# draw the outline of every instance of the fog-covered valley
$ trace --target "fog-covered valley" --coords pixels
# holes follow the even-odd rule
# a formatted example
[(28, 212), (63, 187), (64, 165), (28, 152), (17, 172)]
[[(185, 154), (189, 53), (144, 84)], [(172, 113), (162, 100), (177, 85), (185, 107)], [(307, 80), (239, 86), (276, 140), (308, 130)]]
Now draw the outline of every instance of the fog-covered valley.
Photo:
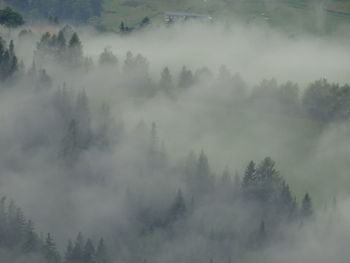
[(264, 25), (240, 23), (228, 24), (217, 22), (212, 24), (189, 21), (170, 25), (150, 25), (126, 35), (99, 31), (88, 26), (48, 25), (37, 23), (2, 31), (0, 47), (0, 195), (4, 197), (0, 203), (0, 262), (58, 263), (161, 262), (346, 262), (349, 255), (346, 245), (349, 240), (349, 162), (350, 102), (348, 38), (339, 32), (331, 37), (302, 33), (293, 35)]

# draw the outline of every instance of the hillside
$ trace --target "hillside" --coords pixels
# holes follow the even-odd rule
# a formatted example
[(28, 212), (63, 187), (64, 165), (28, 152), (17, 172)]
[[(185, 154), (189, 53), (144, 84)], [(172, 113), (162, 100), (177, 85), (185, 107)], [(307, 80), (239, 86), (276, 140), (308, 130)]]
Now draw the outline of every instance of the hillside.
[(105, 0), (104, 4), (103, 23), (110, 28), (114, 28), (123, 21), (130, 25), (136, 24), (145, 16), (152, 17), (156, 23), (162, 21), (162, 13), (166, 11), (175, 11), (205, 13), (225, 21), (236, 20), (246, 21), (248, 23), (261, 18), (269, 24), (275, 26), (292, 27), (296, 25), (304, 28), (313, 30), (322, 28), (329, 32), (337, 25), (350, 22), (350, 1), (344, 0), (335, 0), (321, 6), (315, 7), (305, 1), (299, 0), (267, 1), (251, 0), (252, 1), (208, 0), (182, 0), (172, 1), (150, 0)]

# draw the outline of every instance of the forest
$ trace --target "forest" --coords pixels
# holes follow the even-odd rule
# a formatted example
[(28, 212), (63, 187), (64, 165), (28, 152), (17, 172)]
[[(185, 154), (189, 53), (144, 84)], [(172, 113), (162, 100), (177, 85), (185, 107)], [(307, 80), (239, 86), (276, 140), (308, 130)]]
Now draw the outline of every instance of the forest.
[(46, 18), (68, 20), (82, 22), (86, 22), (90, 18), (94, 16), (100, 16), (102, 8), (102, 0), (36, 0), (5, 0), (5, 3), (9, 5), (30, 16)]
[[(185, 262), (197, 263), (306, 262), (346, 262), (350, 255), (347, 246), (350, 237), (349, 224), (349, 173), (350, 91), (348, 39), (341, 29), (332, 36), (309, 35), (304, 32), (294, 35), (263, 25), (240, 23), (232, 24), (189, 21), (162, 26), (153, 24), (149, 18), (136, 30), (102, 31), (85, 23), (92, 17), (101, 16), (102, 1), (7, 1), (12, 6), (0, 11), (0, 79), (0, 263), (120, 263), (149, 262), (162, 263)], [(28, 22), (22, 9), (47, 18), (51, 21)]]

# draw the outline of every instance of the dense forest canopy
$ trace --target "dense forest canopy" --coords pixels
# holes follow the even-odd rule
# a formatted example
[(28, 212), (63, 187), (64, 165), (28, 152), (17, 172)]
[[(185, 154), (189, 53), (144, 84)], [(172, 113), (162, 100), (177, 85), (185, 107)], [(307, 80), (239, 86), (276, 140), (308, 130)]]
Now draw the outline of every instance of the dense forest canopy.
[(6, 3), (24, 13), (31, 16), (40, 16), (44, 18), (58, 18), (64, 20), (64, 19), (77, 21), (78, 22), (86, 22), (90, 18), (94, 16), (100, 16), (102, 9), (102, 0), (44, 0), (46, 1), (38, 0), (5, 0)]

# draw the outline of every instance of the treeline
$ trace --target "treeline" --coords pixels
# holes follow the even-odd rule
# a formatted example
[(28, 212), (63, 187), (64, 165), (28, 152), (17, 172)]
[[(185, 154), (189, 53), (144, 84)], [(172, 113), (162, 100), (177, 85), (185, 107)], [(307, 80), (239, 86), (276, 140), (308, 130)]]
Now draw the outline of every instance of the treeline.
[(4, 81), (8, 79), (15, 74), (18, 70), (18, 60), (14, 50), (14, 44), (12, 40), (8, 46), (7, 47), (5, 42), (0, 36), (0, 81)]
[(78, 22), (86, 22), (90, 18), (94, 16), (101, 16), (103, 0), (5, 0), (6, 3), (24, 13), (28, 16), (34, 17), (36, 18), (40, 17), (53, 19), (57, 18), (61, 20), (72, 20)]
[[(236, 214), (235, 223), (224, 229), (211, 229), (209, 233), (203, 235), (212, 242), (218, 242), (236, 244), (243, 250), (259, 249), (280, 238), (287, 233), (288, 227), (299, 226), (313, 218), (314, 212), (311, 198), (309, 194), (305, 194), (299, 205), (289, 186), (276, 169), (274, 161), (268, 157), (263, 160), (257, 165), (252, 161), (248, 164), (243, 174), (243, 180), (238, 174), (234, 176), (226, 169), (221, 176), (213, 174), (210, 168), (207, 156), (203, 152), (197, 157), (192, 152), (188, 157), (184, 166), (180, 168), (185, 182), (184, 188), (178, 191), (172, 202), (161, 210), (151, 204), (146, 205), (140, 205), (137, 198), (129, 193), (128, 200), (133, 216), (131, 220), (138, 233), (139, 238), (155, 235), (160, 231), (166, 233), (167, 238), (173, 238), (183, 232), (191, 233), (197, 228), (192, 225), (198, 223), (196, 217), (209, 207), (226, 207), (231, 213)], [(241, 219), (244, 222), (238, 223)]]
[(34, 60), (36, 64), (42, 65), (48, 62), (53, 62), (62, 64), (64, 66), (80, 67), (84, 61), (83, 58), (83, 53), (82, 44), (78, 35), (69, 27), (65, 27), (56, 34), (45, 33), (37, 44), (37, 48), (34, 54)]
[[(172, 99), (176, 99), (183, 93), (194, 87), (209, 86), (213, 89), (222, 89), (231, 95), (232, 101), (240, 103), (250, 107), (253, 105), (260, 108), (307, 117), (315, 120), (327, 122), (348, 120), (350, 116), (350, 86), (329, 83), (326, 79), (317, 80), (309, 85), (304, 92), (300, 92), (300, 88), (296, 83), (288, 82), (280, 84), (274, 79), (264, 80), (248, 93), (248, 86), (239, 74), (232, 74), (225, 65), (221, 67), (216, 75), (207, 68), (203, 67), (193, 71), (184, 66), (178, 75), (174, 76), (169, 68), (165, 66), (160, 75), (160, 79), (156, 82), (150, 75), (150, 64), (144, 56), (128, 52), (124, 60), (118, 59), (109, 48), (105, 48), (100, 55), (96, 65), (90, 57), (84, 56), (83, 45), (77, 33), (67, 25), (56, 34), (46, 33), (41, 37), (34, 52), (34, 60), (32, 68), (27, 72), (30, 73), (33, 68), (41, 74), (40, 78), (46, 79), (47, 84), (50, 78), (45, 69), (47, 65), (56, 65), (68, 69), (82, 69), (86, 71), (93, 71), (97, 68), (114, 71), (114, 76), (119, 84), (128, 88), (128, 92), (135, 96), (148, 97), (153, 97), (157, 94), (162, 94)], [(18, 60), (16, 56), (13, 41), (7, 46), (3, 40), (0, 40), (0, 81), (6, 81), (18, 71), (23, 73), (24, 67)]]
[(57, 263), (106, 263), (110, 262), (104, 240), (100, 239), (96, 247), (91, 239), (84, 240), (82, 233), (79, 233), (74, 243), (69, 241), (63, 257), (59, 252), (51, 232), (44, 236), (38, 234), (32, 221), (26, 219), (21, 209), (15, 205), (13, 201), (7, 204), (6, 197), (2, 197), (0, 203), (0, 249), (8, 251), (8, 262), (14, 261), (21, 257), (30, 257), (38, 262)]

